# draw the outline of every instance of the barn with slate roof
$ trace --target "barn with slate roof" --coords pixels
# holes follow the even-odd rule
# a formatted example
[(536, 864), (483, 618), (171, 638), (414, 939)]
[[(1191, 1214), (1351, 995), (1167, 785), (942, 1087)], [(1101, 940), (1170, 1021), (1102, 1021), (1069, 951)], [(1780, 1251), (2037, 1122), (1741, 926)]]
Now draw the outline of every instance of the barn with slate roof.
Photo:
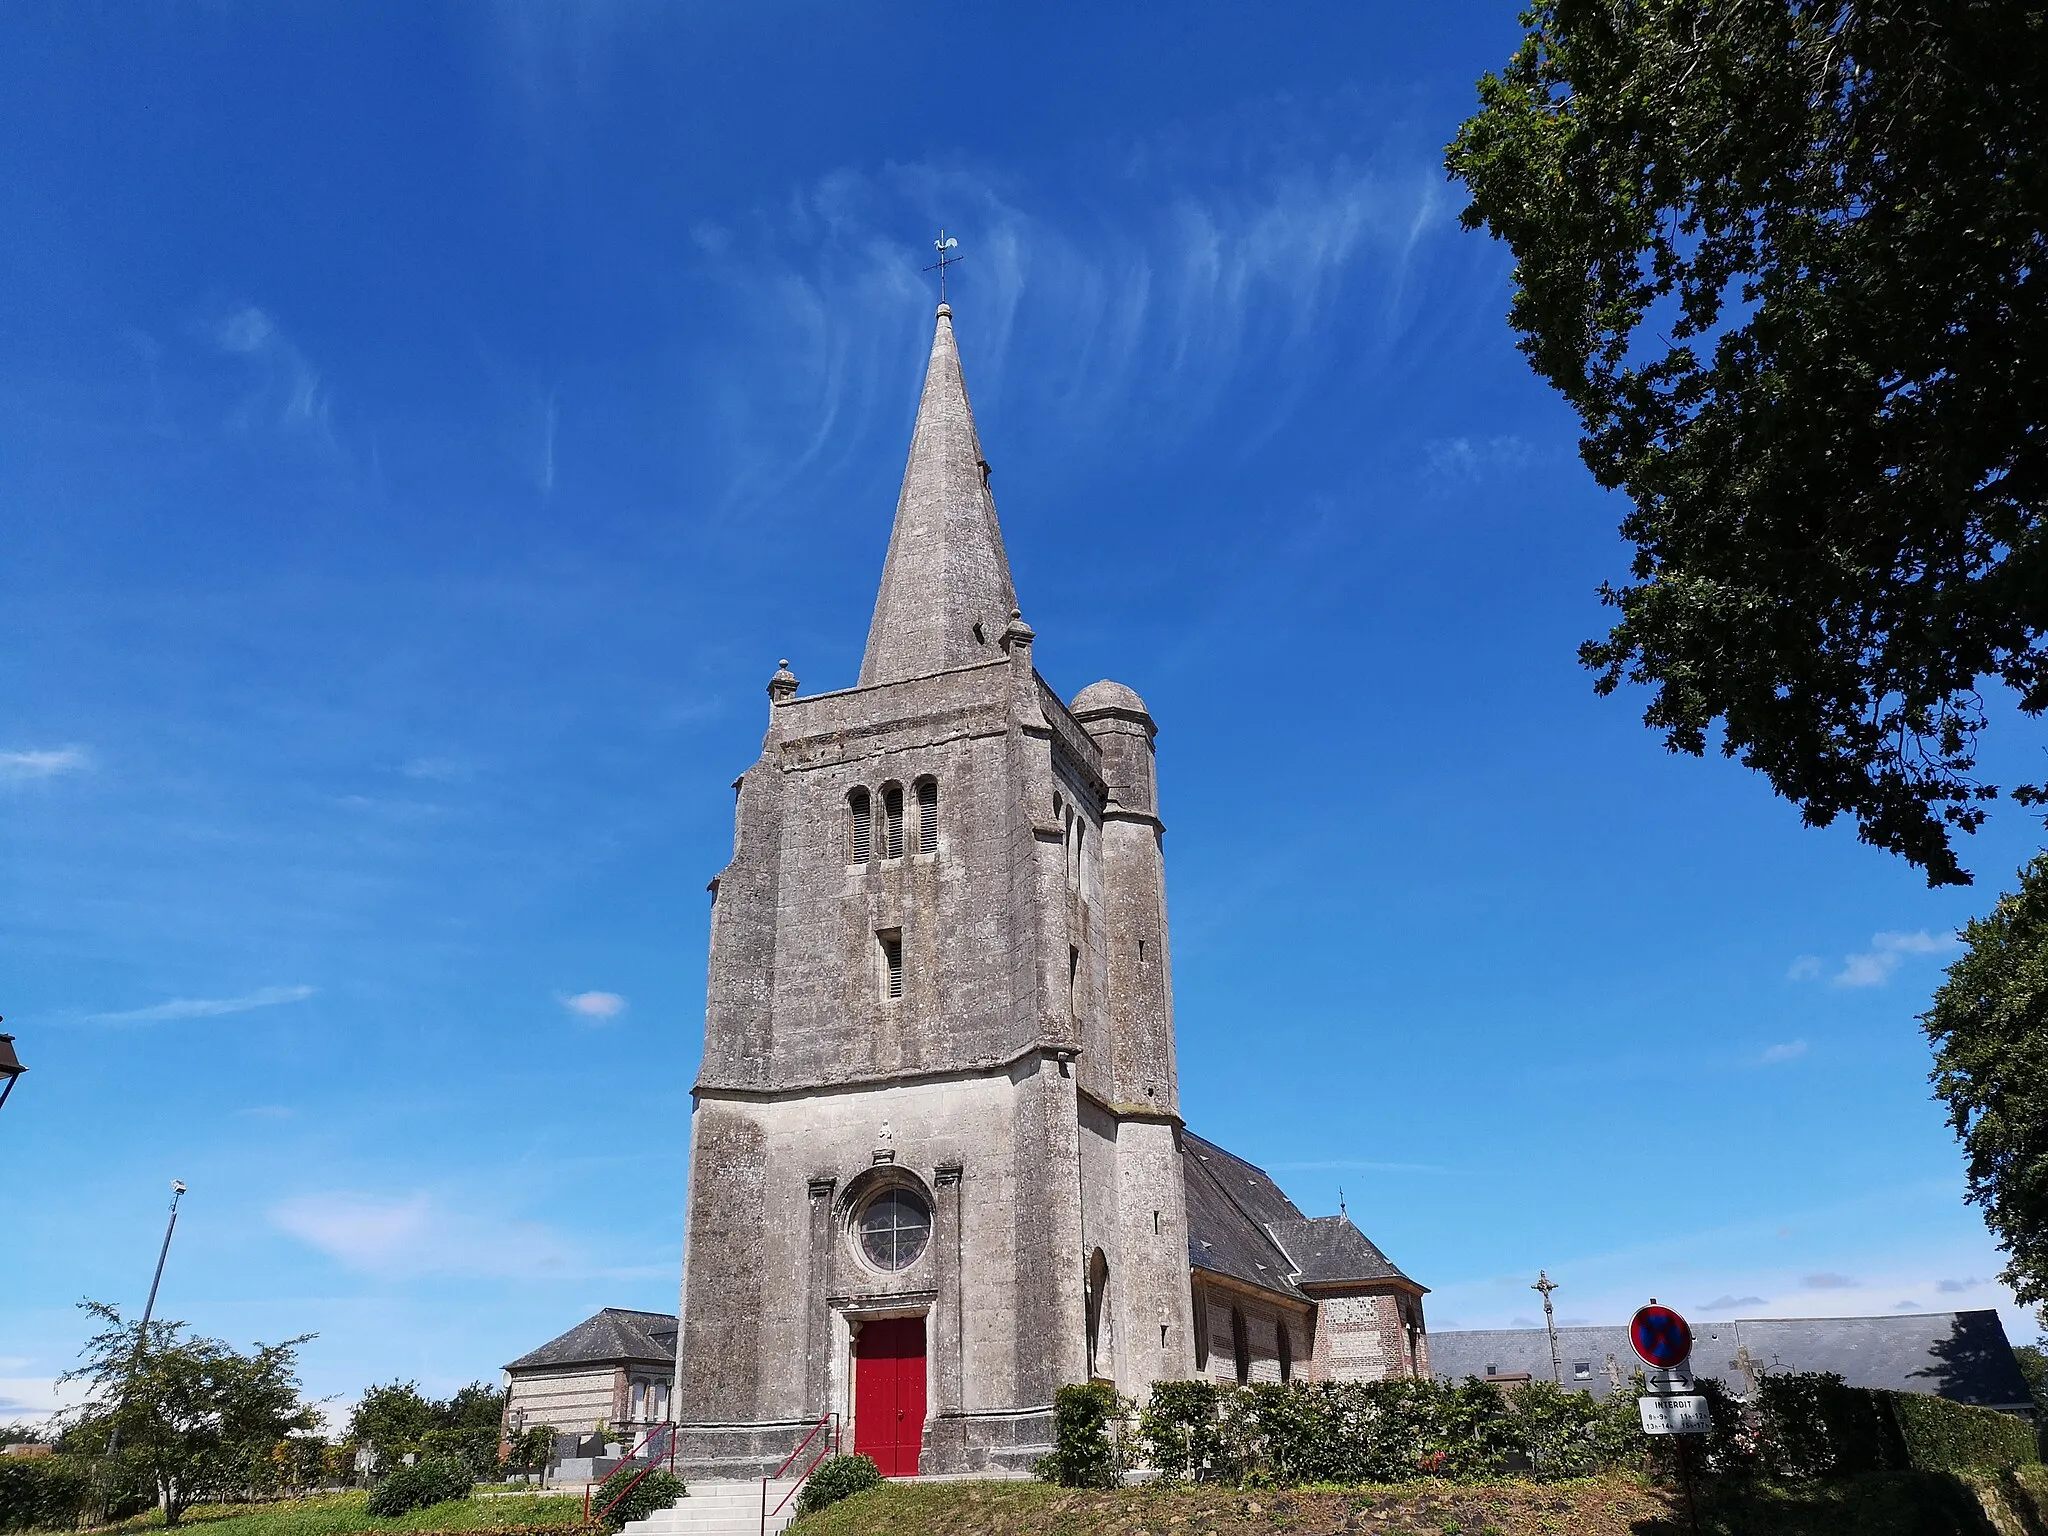
[[(1738, 1396), (1754, 1392), (1759, 1377), (1774, 1372), (1830, 1372), (1851, 1386), (1933, 1394), (1961, 1403), (2032, 1414), (2032, 1398), (1997, 1311), (1987, 1309), (1952, 1312), (1913, 1312), (1865, 1317), (1694, 1321), (1693, 1373), (1716, 1378)], [(1433, 1373), (1446, 1380), (1508, 1376), (1550, 1377), (1553, 1367), (1545, 1329), (1442, 1331), (1431, 1340)], [(1624, 1387), (1637, 1367), (1625, 1325), (1560, 1327), (1557, 1331), (1563, 1384), (1602, 1398)]]

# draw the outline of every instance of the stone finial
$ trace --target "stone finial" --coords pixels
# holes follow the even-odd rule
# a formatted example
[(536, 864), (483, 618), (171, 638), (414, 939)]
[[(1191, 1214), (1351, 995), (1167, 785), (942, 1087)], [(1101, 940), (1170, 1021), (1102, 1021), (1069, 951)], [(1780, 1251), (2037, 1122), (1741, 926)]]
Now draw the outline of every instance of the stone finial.
[(1013, 607), (1010, 611), (1009, 622), (1001, 638), (1001, 645), (1005, 652), (1009, 652), (1016, 645), (1028, 646), (1035, 638), (1035, 631), (1024, 621), (1020, 609)]
[(778, 705), (789, 702), (796, 695), (799, 685), (798, 679), (789, 669), (789, 663), (786, 658), (779, 661), (777, 672), (771, 677), (767, 687), (772, 703)]

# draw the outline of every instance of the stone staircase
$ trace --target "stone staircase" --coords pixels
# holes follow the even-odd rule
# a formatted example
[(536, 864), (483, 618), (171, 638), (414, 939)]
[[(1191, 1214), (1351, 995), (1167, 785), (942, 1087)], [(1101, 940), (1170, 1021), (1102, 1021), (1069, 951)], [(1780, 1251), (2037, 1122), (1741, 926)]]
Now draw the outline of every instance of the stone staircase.
[[(688, 1494), (667, 1509), (659, 1510), (646, 1519), (627, 1523), (620, 1536), (755, 1536), (762, 1531), (762, 1485), (760, 1480), (692, 1480), (688, 1484)], [(769, 1536), (776, 1536), (794, 1519), (797, 1501), (792, 1497), (779, 1513), (769, 1517), (765, 1529)], [(769, 1482), (766, 1505), (771, 1509), (798, 1485), (794, 1478)]]

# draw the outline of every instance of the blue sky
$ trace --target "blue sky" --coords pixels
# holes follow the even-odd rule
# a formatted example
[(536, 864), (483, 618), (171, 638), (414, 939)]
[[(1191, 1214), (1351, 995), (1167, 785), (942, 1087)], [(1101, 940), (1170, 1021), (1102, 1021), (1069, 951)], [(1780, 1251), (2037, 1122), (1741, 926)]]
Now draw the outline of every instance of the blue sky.
[(956, 321), (1023, 608), (1056, 688), (1116, 676), (1159, 718), (1185, 1111), (1193, 1127), (1272, 1169), (1309, 1211), (1348, 1210), (1431, 1294), (1435, 1328), (1538, 1317), (1529, 1281), (1546, 1266), (1564, 1318), (1614, 1321), (1650, 1294), (1708, 1314), (1787, 1315), (1995, 1305), (2028, 1338), (1962, 1183), (1916, 1025), (1952, 932), (2038, 844), (2037, 825), (2008, 811), (1968, 849), (1978, 888), (1938, 892), (1840, 827), (1812, 832), (1739, 766), (1667, 756), (1631, 697), (1596, 700), (1573, 649), (1603, 627), (1594, 587), (1625, 572), (1619, 513), (1576, 460), (1574, 423), (1513, 349), (1504, 251), (1459, 229), (1440, 149), (1516, 36), (1513, 5), (938, 8), (529, 4), (10, 8), (0, 20), (0, 567), (0, 1006), (32, 1070), (0, 1116), (0, 1416), (45, 1410), (83, 1335), (80, 1296), (141, 1304), (172, 1177), (191, 1185), (160, 1309), (241, 1343), (309, 1331), (307, 1383), (338, 1401), (394, 1375), (448, 1391), (607, 1305), (673, 1306), (711, 878), (730, 851), (730, 781), (758, 752), (768, 676), (784, 655), (810, 691), (854, 680), (930, 335), (932, 234), (957, 233)]

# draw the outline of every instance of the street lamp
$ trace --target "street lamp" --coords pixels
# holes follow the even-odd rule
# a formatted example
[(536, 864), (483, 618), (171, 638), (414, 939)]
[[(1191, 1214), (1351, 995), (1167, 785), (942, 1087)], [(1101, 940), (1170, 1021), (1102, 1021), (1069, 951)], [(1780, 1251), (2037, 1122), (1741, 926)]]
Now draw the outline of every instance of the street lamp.
[(0, 1105), (4, 1105), (16, 1081), (27, 1069), (20, 1062), (13, 1047), (14, 1035), (0, 1032), (0, 1077), (4, 1077), (5, 1083), (0, 1085)]

